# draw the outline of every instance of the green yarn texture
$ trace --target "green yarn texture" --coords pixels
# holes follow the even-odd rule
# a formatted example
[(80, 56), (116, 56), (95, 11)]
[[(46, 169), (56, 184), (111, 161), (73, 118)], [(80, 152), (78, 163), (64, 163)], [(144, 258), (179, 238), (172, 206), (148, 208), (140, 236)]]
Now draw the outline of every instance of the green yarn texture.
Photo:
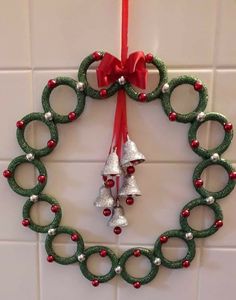
[[(160, 99), (164, 111), (169, 118), (174, 113), (175, 119), (169, 120), (184, 123), (190, 123), (188, 139), (191, 148), (201, 159), (193, 173), (193, 184), (200, 197), (189, 202), (181, 210), (179, 219), (180, 228), (167, 231), (161, 234), (157, 239), (152, 250), (140, 247), (126, 250), (120, 257), (108, 247), (102, 245), (85, 248), (82, 236), (77, 230), (66, 226), (61, 226), (62, 210), (57, 200), (50, 196), (42, 193), (47, 182), (47, 172), (41, 158), (51, 153), (59, 142), (57, 124), (68, 123), (78, 118), (82, 113), (85, 107), (86, 96), (100, 100), (111, 97), (120, 89), (124, 89), (129, 97), (136, 101), (140, 101), (139, 93), (128, 81), (121, 85), (118, 81), (109, 86), (106, 90), (105, 96), (90, 86), (87, 77), (87, 70), (97, 60), (93, 54), (85, 58), (79, 66), (78, 75), (78, 82), (68, 77), (58, 77), (52, 80), (52, 84), (46, 84), (42, 94), (42, 102), (43, 112), (37, 112), (31, 113), (22, 118), (23, 125), (16, 132), (18, 143), (25, 154), (13, 159), (7, 168), (11, 174), (8, 179), (10, 187), (18, 194), (27, 198), (23, 208), (23, 218), (29, 222), (29, 228), (33, 231), (46, 234), (45, 246), (48, 256), (51, 260), (63, 265), (77, 263), (83, 275), (90, 281), (97, 280), (101, 283), (107, 282), (119, 274), (128, 284), (147, 284), (155, 278), (161, 266), (172, 269), (187, 267), (194, 258), (196, 250), (195, 239), (207, 237), (217, 232), (220, 226), (216, 225), (223, 221), (223, 215), (218, 201), (228, 195), (235, 188), (235, 180), (231, 174), (235, 171), (232, 165), (220, 156), (228, 149), (233, 137), (233, 129), (225, 130), (224, 140), (214, 149), (206, 149), (200, 146), (193, 147), (192, 143), (197, 140), (197, 131), (204, 122), (211, 121), (219, 122), (224, 127), (229, 123), (225, 116), (215, 112), (204, 113), (208, 99), (207, 87), (198, 79), (191, 76), (182, 76), (168, 81), (167, 69), (165, 65), (158, 57), (154, 57), (150, 63), (158, 70), (160, 79), (156, 88), (146, 95), (145, 103)], [(199, 94), (199, 104), (192, 112), (184, 114), (176, 112), (171, 105), (171, 96), (175, 88), (184, 84), (192, 85)], [(77, 102), (74, 110), (69, 115), (61, 115), (53, 110), (50, 103), (50, 97), (54, 89), (62, 85), (71, 88), (77, 96)], [(48, 127), (54, 146), (50, 148), (48, 145), (41, 149), (32, 148), (25, 139), (24, 135), (26, 126), (31, 122), (36, 120), (42, 122)], [(225, 169), (229, 176), (227, 184), (221, 191), (213, 192), (209, 191), (202, 185), (196, 185), (196, 181), (201, 179), (202, 172), (210, 165), (218, 165)], [(188, 225), (188, 217), (192, 209), (199, 206), (207, 206), (212, 209), (215, 216), (214, 224), (203, 230), (197, 230)], [(38, 179), (36, 185), (30, 189), (25, 189), (18, 184), (15, 179), (15, 171), (18, 166), (25, 163), (29, 163), (34, 165), (38, 172), (38, 176), (44, 176), (44, 181)], [(186, 242), (187, 250), (186, 256), (181, 259), (174, 261), (167, 259), (162, 252), (163, 245), (169, 238), (177, 238)], [(126, 264), (129, 258), (138, 251), (140, 256), (145, 256), (150, 262), (150, 271), (142, 278), (131, 276), (126, 269)], [(51, 223), (46, 225), (36, 224), (31, 217), (31, 210), (35, 202), (45, 201), (56, 209), (52, 209), (54, 217)], [(77, 246), (74, 255), (67, 257), (63, 257), (57, 254), (53, 247), (53, 240), (60, 234), (68, 234)], [(89, 271), (87, 261), (91, 255), (100, 254), (103, 258), (102, 251), (111, 260), (111, 269), (107, 274), (97, 275)], [(200, 89), (195, 88), (196, 83), (201, 85)], [(102, 59), (104, 51), (98, 52)], [(26, 155), (32, 154), (31, 159)]]

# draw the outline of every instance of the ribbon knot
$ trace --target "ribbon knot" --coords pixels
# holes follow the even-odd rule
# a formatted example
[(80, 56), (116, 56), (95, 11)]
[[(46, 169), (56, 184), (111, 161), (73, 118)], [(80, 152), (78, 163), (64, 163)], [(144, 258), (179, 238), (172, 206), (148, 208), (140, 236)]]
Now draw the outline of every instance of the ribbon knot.
[(146, 89), (147, 76), (147, 72), (144, 53), (141, 51), (136, 51), (138, 52), (131, 53), (124, 63), (123, 63), (117, 58), (109, 53), (105, 53), (103, 58), (96, 71), (97, 75), (98, 86), (101, 87), (107, 86), (113, 83), (118, 80), (122, 76), (124, 76), (125, 80), (130, 83), (142, 89)]

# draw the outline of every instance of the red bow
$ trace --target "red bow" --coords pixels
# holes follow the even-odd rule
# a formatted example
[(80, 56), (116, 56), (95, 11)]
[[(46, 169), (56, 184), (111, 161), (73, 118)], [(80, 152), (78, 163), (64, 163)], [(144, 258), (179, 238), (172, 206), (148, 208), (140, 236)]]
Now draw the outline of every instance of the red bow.
[(105, 53), (103, 58), (97, 69), (97, 79), (99, 87), (107, 86), (116, 81), (122, 76), (124, 76), (125, 80), (130, 83), (142, 89), (146, 89), (147, 76), (147, 72), (144, 52), (138, 51), (129, 55), (128, 59), (126, 60), (124, 64), (118, 59), (109, 53)]

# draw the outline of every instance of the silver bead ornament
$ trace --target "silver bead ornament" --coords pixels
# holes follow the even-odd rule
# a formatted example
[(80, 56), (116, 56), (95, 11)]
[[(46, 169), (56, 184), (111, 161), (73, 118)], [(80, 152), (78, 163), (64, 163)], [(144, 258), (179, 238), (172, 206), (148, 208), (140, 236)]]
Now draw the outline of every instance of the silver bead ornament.
[(187, 240), (192, 240), (193, 239), (193, 235), (192, 232), (189, 232), (185, 234), (186, 241)]
[(30, 197), (30, 201), (35, 203), (36, 202), (38, 201), (38, 195), (31, 195)]
[(214, 203), (215, 201), (214, 197), (212, 196), (210, 196), (205, 199), (205, 200), (208, 205), (210, 205)]
[(86, 258), (84, 254), (79, 254), (81, 255), (77, 255), (79, 256), (77, 257), (79, 262), (83, 262), (85, 259)]
[(33, 161), (34, 159), (34, 154), (33, 153), (30, 153), (26, 154), (26, 159), (29, 161)]
[(121, 274), (122, 270), (122, 267), (121, 266), (117, 266), (115, 269), (115, 273), (117, 274)]
[(77, 82), (77, 83), (76, 87), (78, 91), (84, 91), (85, 87), (85, 84), (82, 82)]
[(47, 121), (51, 121), (53, 118), (53, 116), (51, 112), (46, 112), (44, 115), (44, 116)]
[(201, 122), (205, 120), (206, 114), (204, 112), (200, 112), (197, 116), (197, 118), (196, 118), (198, 122)]
[(162, 86), (162, 93), (167, 93), (169, 90), (169, 85), (170, 84), (166, 83)]
[(122, 76), (118, 79), (118, 83), (121, 85), (124, 85), (126, 82), (126, 80), (124, 76)]
[(213, 153), (215, 154), (212, 154), (210, 158), (212, 162), (217, 162), (220, 158), (220, 157), (218, 153)]
[(161, 259), (157, 257), (155, 257), (153, 261), (154, 264), (158, 266), (161, 265)]
[(52, 228), (48, 230), (48, 235), (53, 236), (56, 234), (56, 229)]

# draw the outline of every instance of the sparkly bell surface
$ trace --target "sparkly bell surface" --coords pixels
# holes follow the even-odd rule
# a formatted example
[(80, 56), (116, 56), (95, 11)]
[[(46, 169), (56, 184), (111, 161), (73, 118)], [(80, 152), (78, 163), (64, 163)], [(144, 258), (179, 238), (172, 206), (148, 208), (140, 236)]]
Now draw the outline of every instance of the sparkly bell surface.
[(122, 206), (118, 206), (114, 207), (112, 216), (108, 222), (108, 226), (113, 227), (124, 227), (128, 225), (128, 222), (124, 215), (124, 210)]
[(105, 187), (106, 186), (102, 186), (99, 191), (99, 195), (96, 199), (94, 203), (95, 206), (98, 207), (106, 208), (113, 207), (115, 202), (113, 197), (112, 196), (111, 191), (110, 189)]
[(128, 139), (124, 145), (123, 146), (123, 155), (121, 159), (121, 165), (124, 166), (130, 165), (131, 163), (133, 164), (137, 164), (141, 163), (145, 161), (145, 157), (142, 153), (138, 151), (136, 144), (128, 138)]
[(124, 179), (124, 180), (123, 184), (118, 193), (120, 197), (135, 196), (141, 196), (141, 193), (138, 187), (134, 176), (133, 175), (131, 176), (126, 176)]
[(119, 158), (115, 150), (111, 153), (110, 153), (105, 164), (103, 171), (102, 170), (102, 175), (106, 176), (109, 175), (116, 176), (120, 176), (122, 174), (122, 170), (120, 166)]

